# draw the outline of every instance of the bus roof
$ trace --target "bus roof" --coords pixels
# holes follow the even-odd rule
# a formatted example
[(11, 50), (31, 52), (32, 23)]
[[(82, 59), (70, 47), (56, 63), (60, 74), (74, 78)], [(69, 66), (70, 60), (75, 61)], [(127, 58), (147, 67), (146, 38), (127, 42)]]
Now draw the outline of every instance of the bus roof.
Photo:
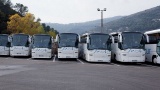
[(108, 35), (112, 35), (124, 33), (142, 33), (138, 31), (124, 31), (122, 32), (113, 32)]
[(156, 29), (156, 30), (147, 31), (143, 34), (149, 34), (160, 33), (160, 29)]
[[(81, 36), (85, 36), (93, 34), (106, 34), (108, 33), (85, 33)], [(109, 35), (110, 34), (108, 34), (108, 35)]]
[(9, 34), (0, 34), (0, 35), (5, 36), (3, 35), (8, 36), (9, 36)]
[(32, 36), (51, 36), (48, 34), (35, 34)]
[(111, 33), (109, 34), (111, 35), (118, 34), (120, 32), (113, 32)]
[(26, 35), (31, 36), (29, 34), (19, 33), (13, 33), (15, 34), (11, 34), (10, 36), (19, 35)]
[(76, 33), (58, 33), (61, 34), (74, 34), (79, 35)]

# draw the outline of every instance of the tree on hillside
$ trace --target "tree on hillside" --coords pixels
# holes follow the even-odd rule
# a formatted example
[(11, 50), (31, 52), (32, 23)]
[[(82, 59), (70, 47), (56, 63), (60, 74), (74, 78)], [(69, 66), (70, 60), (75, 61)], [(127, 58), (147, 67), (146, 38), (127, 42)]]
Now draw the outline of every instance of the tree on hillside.
[(21, 16), (17, 15), (19, 14), (14, 14), (16, 15), (12, 15), (9, 19), (11, 20), (8, 22), (6, 23), (8, 23), (8, 27), (7, 27), (9, 32), (14, 33), (22, 33), (21, 29), (23, 28), (21, 27), (20, 27), (19, 23), (21, 23)]
[(12, 7), (12, 4), (10, 0), (0, 0), (0, 33), (10, 33), (8, 32), (7, 31), (7, 21), (9, 20), (9, 16), (17, 13), (18, 12), (14, 11), (11, 7)]
[(0, 0), (1, 3), (3, 3), (3, 5), (7, 5), (11, 7), (12, 7), (12, 4), (10, 0)]
[(3, 20), (4, 22), (5, 15), (0, 9), (0, 24)]
[(1, 11), (0, 9), (0, 31), (1, 29), (0, 33), (7, 28), (4, 26), (7, 24), (4, 22), (5, 18), (5, 14), (2, 12)]
[(16, 6), (15, 4), (14, 8), (17, 12), (23, 16), (25, 16), (25, 15), (28, 11), (28, 7), (23, 5), (24, 4), (16, 3)]
[(55, 39), (56, 35), (56, 34), (60, 33), (56, 30), (55, 31), (53, 27), (52, 29), (49, 25), (48, 27), (45, 23), (42, 23), (42, 25), (44, 29), (45, 32), (50, 35), (54, 37)]
[(44, 29), (45, 32), (49, 32), (52, 28), (51, 29), (49, 25), (48, 27), (45, 23), (42, 23), (42, 25)]
[(36, 21), (34, 15), (30, 13), (28, 13), (23, 17), (22, 17), (17, 14), (13, 15), (9, 18), (10, 20), (10, 21), (6, 23), (8, 23), (8, 27), (7, 28), (9, 32), (14, 33), (23, 33), (32, 35), (35, 34), (40, 33), (44, 33), (44, 31), (43, 26), (39, 23), (41, 22), (34, 22)]

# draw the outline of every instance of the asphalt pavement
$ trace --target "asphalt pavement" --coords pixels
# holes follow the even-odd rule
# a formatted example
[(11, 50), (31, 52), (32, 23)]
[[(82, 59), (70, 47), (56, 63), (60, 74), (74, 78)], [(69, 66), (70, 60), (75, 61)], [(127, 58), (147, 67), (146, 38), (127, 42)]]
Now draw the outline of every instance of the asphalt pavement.
[(0, 57), (0, 90), (159, 90), (160, 88), (160, 66), (158, 65), (147, 64), (143, 63), (143, 64), (110, 63), (89, 63), (85, 61), (80, 59), (76, 60), (69, 60), (71, 59), (63, 60), (59, 60), (55, 58), (49, 59), (33, 59), (26, 57), (25, 58), (21, 57), (11, 58), (13, 57)]

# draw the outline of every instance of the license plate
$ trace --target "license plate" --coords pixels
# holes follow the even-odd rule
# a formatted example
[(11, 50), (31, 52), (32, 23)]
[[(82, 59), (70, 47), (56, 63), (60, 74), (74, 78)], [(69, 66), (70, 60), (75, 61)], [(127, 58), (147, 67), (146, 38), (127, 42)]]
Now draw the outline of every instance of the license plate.
[(132, 62), (137, 62), (137, 60), (132, 60)]
[(70, 58), (70, 56), (66, 56), (66, 58)]
[(43, 55), (39, 55), (39, 57), (43, 57)]
[(103, 60), (98, 60), (98, 62), (103, 62)]

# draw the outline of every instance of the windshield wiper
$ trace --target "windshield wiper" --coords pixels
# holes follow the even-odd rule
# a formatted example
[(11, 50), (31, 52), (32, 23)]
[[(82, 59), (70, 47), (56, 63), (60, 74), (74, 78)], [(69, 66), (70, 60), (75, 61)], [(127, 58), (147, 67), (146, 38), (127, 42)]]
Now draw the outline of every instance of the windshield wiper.
[(105, 50), (108, 48), (99, 48), (97, 49)]
[(140, 46), (134, 46), (132, 47), (137, 49), (138, 48), (139, 50)]

